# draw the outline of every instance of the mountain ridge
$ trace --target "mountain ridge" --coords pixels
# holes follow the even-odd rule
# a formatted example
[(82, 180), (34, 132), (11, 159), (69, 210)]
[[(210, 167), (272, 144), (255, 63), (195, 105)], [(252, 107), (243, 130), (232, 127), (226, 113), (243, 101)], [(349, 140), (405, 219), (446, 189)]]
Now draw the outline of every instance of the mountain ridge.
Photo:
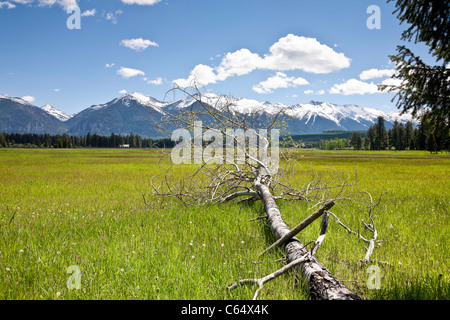
[[(6, 125), (5, 119), (14, 119), (17, 114), (21, 114), (20, 121), (15, 122), (17, 133), (29, 130), (34, 131), (28, 133), (41, 133), (46, 130), (50, 133), (66, 133), (74, 135), (84, 135), (89, 132), (103, 135), (132, 133), (150, 137), (160, 137), (161, 133), (150, 124), (159, 122), (166, 113), (178, 112), (193, 105), (197, 101), (192, 97), (164, 102), (138, 92), (125, 94), (108, 102), (91, 106), (73, 115), (68, 114), (48, 105), (39, 108), (20, 98), (11, 97), (0, 95), (0, 132), (10, 132), (15, 129), (13, 125)], [(388, 128), (397, 120), (404, 123), (413, 119), (408, 115), (401, 115), (396, 112), (386, 113), (380, 110), (351, 104), (340, 105), (327, 102), (313, 101), (291, 105), (287, 105), (277, 102), (261, 101), (245, 98), (229, 98), (211, 93), (201, 94), (202, 101), (214, 107), (223, 103), (231, 103), (231, 110), (238, 113), (261, 112), (269, 115), (274, 114), (283, 109), (289, 117), (287, 134), (302, 134), (317, 133), (329, 130), (354, 131), (366, 130), (377, 121), (378, 116), (383, 116)], [(31, 118), (25, 119), (22, 112), (28, 112)]]

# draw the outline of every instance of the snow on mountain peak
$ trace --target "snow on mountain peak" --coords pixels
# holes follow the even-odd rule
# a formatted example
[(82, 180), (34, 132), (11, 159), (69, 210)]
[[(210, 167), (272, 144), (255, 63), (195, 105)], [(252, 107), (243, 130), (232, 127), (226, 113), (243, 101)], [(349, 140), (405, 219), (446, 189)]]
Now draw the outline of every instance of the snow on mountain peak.
[[(162, 102), (150, 96), (148, 96), (138, 92), (131, 92), (133, 93), (128, 93), (119, 98), (119, 99), (126, 100), (133, 100), (145, 106), (146, 106), (158, 109), (163, 107), (168, 104), (164, 102)], [(125, 102), (124, 104), (128, 106), (129, 106), (129, 104)]]
[(66, 121), (73, 117), (70, 115), (64, 112), (59, 110), (52, 106), (48, 104), (45, 105), (40, 108), (50, 115), (56, 118), (61, 121)]
[(0, 95), (0, 98), (4, 99), (8, 99), (17, 103), (19, 103), (25, 105), (30, 105), (32, 104), (27, 101), (21, 98), (16, 97), (12, 97), (3, 95)]

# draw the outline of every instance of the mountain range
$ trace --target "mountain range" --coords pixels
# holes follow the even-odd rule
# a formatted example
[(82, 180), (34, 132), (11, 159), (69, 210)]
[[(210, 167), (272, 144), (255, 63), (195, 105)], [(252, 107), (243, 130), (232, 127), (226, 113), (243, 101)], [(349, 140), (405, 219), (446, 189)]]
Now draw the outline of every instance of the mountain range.
[[(0, 95), (0, 132), (50, 134), (85, 135), (89, 133), (109, 136), (111, 133), (125, 135), (132, 133), (147, 137), (161, 137), (162, 135), (152, 124), (161, 120), (165, 113), (179, 112), (198, 102), (192, 97), (167, 102), (163, 102), (140, 93), (135, 92), (124, 95), (106, 103), (89, 107), (76, 114), (72, 115), (63, 112), (48, 104), (40, 108), (22, 99)], [(361, 131), (366, 130), (377, 121), (378, 116), (383, 116), (387, 128), (391, 127), (395, 120), (404, 123), (412, 119), (409, 115), (401, 115), (397, 113), (386, 113), (378, 109), (368, 108), (350, 104), (340, 105), (324, 102), (311, 101), (307, 103), (288, 106), (281, 103), (265, 102), (244, 98), (232, 98), (234, 112), (245, 113), (257, 111), (269, 115), (276, 113), (281, 109), (285, 109), (290, 118), (285, 134), (301, 134), (318, 133), (331, 130), (350, 131)], [(223, 97), (209, 93), (202, 95), (202, 100), (213, 106), (220, 102)]]

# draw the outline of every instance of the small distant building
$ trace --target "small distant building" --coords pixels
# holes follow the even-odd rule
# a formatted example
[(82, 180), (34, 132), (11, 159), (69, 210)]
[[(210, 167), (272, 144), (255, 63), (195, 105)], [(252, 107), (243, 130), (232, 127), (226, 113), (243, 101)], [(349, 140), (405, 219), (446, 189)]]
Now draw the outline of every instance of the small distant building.
[(123, 144), (118, 147), (122, 148), (128, 148), (131, 146), (128, 144)]

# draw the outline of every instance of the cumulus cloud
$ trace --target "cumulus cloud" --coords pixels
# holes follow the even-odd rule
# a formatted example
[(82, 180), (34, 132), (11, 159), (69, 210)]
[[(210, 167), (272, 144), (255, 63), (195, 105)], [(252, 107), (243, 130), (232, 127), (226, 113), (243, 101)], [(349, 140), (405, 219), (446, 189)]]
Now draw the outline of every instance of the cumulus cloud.
[(96, 9), (91, 9), (93, 10), (87, 10), (82, 13), (81, 16), (85, 17), (90, 16), (95, 16), (96, 13)]
[(186, 87), (196, 85), (203, 86), (212, 83), (216, 83), (217, 78), (217, 74), (215, 73), (213, 68), (207, 65), (199, 64), (191, 71), (189, 77), (186, 79), (179, 79), (172, 81), (177, 85), (182, 87)]
[(151, 80), (147, 80), (146, 78), (147, 83), (150, 84), (155, 85), (159, 85), (163, 84), (163, 79), (160, 77), (156, 78), (158, 79)]
[(128, 93), (127, 92), (127, 91), (123, 89), (124, 90), (120, 90), (119, 93), (123, 95)]
[(137, 51), (142, 51), (146, 49), (150, 46), (153, 46), (158, 47), (159, 45), (155, 42), (151, 41), (147, 39), (139, 38), (135, 38), (137, 39), (125, 39), (120, 42), (120, 45), (131, 49)]
[[(353, 79), (348, 80), (341, 84), (336, 84), (328, 91), (332, 94), (352, 95), (357, 94), (362, 95), (366, 94), (385, 93), (390, 92), (389, 88), (382, 90), (379, 89), (378, 85), (371, 82), (360, 81), (376, 78), (389, 77), (395, 74), (395, 69), (370, 69), (364, 71), (360, 73), (360, 78), (362, 80)], [(387, 78), (382, 81), (380, 85), (395, 86), (399, 86), (403, 83), (401, 79), (393, 78)]]
[(114, 24), (117, 24), (117, 16), (122, 14), (124, 12), (121, 10), (117, 10), (114, 12), (110, 12), (106, 13), (106, 20), (110, 21)]
[(7, 1), (5, 2), (0, 2), (0, 9), (3, 8), (12, 9), (16, 7), (15, 5)]
[(117, 72), (117, 74), (121, 75), (122, 77), (126, 79), (137, 76), (144, 76), (145, 74), (143, 71), (136, 69), (129, 68), (125, 67), (121, 67)]
[(196, 75), (201, 75), (202, 77), (197, 79), (199, 83), (205, 85), (219, 81), (223, 81), (232, 76), (241, 76), (249, 73), (257, 69), (279, 71), (298, 70), (302, 70), (306, 72), (320, 74), (333, 72), (350, 66), (350, 59), (346, 57), (343, 53), (338, 53), (331, 48), (321, 43), (314, 38), (308, 38), (290, 34), (285, 37), (281, 38), (269, 48), (269, 53), (262, 57), (258, 54), (254, 53), (247, 49), (243, 48), (234, 52), (227, 53), (222, 59), (221, 63), (215, 68), (201, 64), (197, 65), (190, 73), (189, 78), (175, 80), (174, 82), (182, 86), (187, 86), (192, 84)]
[(401, 79), (393, 78), (390, 78), (386, 79), (382, 81), (382, 85), (387, 85), (400, 86), (402, 82), (402, 80)]
[[(65, 10), (73, 6), (78, 6), (77, 0), (37, 0), (39, 6), (46, 6), (50, 7), (54, 5), (55, 4), (59, 5), (65, 9)], [(29, 3), (34, 1), (20, 0)], [(17, 0), (14, 1), (18, 2)]]
[(238, 76), (247, 74), (258, 68), (263, 65), (263, 60), (258, 54), (254, 53), (247, 49), (241, 49), (231, 53), (227, 53), (222, 60), (221, 63), (217, 69), (217, 80), (224, 80), (231, 76), (239, 75)]
[(105, 66), (105, 68), (111, 68), (116, 64), (112, 63), (110, 64), (106, 63)]
[(309, 94), (322, 95), (326, 93), (326, 91), (324, 90), (319, 90), (315, 92), (316, 91), (311, 90), (307, 90), (303, 92), (305, 93), (303, 94), (311, 95)]
[(265, 55), (264, 62), (262, 67), (266, 69), (283, 71), (292, 70), (302, 70), (309, 73), (322, 74), (333, 72), (350, 66), (350, 59), (346, 57), (343, 53), (338, 53), (331, 48), (321, 43), (314, 38), (309, 38), (290, 34), (278, 40), (269, 50), (271, 54)]
[[(383, 80), (381, 84), (383, 85), (392, 86), (397, 86), (395, 87), (401, 86), (402, 82), (404, 82), (400, 79), (396, 78), (390, 78)], [(388, 91), (394, 92), (398, 92), (398, 90), (396, 89), (390, 89), (389, 87), (384, 90), (381, 91), (384, 92), (390, 92)]]
[(46, 6), (50, 7), (56, 4), (60, 6), (65, 9), (66, 9), (72, 6), (77, 5), (77, 0), (8, 0), (10, 1), (6, 1), (0, 2), (0, 8), (7, 7), (5, 8), (11, 9), (16, 7), (14, 3), (27, 5), (36, 3), (39, 6)]
[(361, 72), (359, 76), (361, 80), (367, 80), (375, 78), (390, 77), (395, 74), (395, 70), (393, 69), (377, 69), (373, 68), (373, 69), (366, 70), (362, 72)]
[(300, 77), (297, 78), (293, 77), (288, 77), (285, 73), (281, 72), (277, 72), (275, 76), (270, 77), (266, 80), (261, 82), (253, 87), (254, 91), (261, 94), (273, 93), (275, 89), (292, 87), (296, 87), (300, 85), (305, 85), (309, 84), (308, 81)]
[(341, 84), (336, 84), (330, 89), (330, 93), (333, 94), (351, 95), (358, 94), (362, 95), (367, 94), (373, 94), (379, 92), (377, 84), (372, 83), (374, 82), (369, 83), (355, 79), (351, 79)]
[(129, 4), (146, 5), (153, 5), (158, 3), (162, 1), (160, 0), (120, 0), (125, 4)]
[(35, 97), (31, 96), (24, 96), (23, 95), (22, 100), (28, 101), (26, 102), (31, 103), (35, 101), (36, 100)]

